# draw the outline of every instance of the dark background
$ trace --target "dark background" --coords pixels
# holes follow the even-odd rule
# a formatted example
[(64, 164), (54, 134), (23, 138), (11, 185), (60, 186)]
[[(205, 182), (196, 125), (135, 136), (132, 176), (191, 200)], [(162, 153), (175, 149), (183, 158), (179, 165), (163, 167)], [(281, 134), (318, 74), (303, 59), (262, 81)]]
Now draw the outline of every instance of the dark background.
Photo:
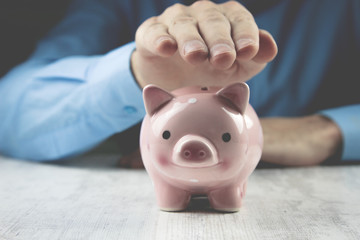
[[(65, 16), (67, 8), (72, 0), (0, 0), (0, 78), (13, 67), (22, 62), (32, 53), (38, 41), (55, 25)], [(268, 0), (259, 7), (253, 0), (242, 0), (243, 3), (254, 13), (260, 12), (270, 6), (278, 2), (280, 0)], [(182, 2), (187, 5), (191, 4), (196, 0), (183, 0)]]
[(35, 47), (38, 40), (42, 38), (52, 27), (62, 19), (71, 0), (0, 0), (0, 77), (1, 77), (14, 66), (24, 61), (31, 54)]

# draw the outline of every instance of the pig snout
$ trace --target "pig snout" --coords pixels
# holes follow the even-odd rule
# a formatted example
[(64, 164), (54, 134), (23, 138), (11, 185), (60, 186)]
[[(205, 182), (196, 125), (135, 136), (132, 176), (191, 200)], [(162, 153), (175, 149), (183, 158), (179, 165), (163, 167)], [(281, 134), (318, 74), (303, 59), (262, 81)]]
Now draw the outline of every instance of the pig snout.
[(174, 150), (174, 154), (173, 158), (175, 164), (184, 167), (196, 168), (197, 167), (207, 167), (212, 166), (218, 163), (218, 160), (215, 148), (211, 142), (205, 138), (199, 136), (191, 135), (186, 135), (179, 140), (176, 144)]

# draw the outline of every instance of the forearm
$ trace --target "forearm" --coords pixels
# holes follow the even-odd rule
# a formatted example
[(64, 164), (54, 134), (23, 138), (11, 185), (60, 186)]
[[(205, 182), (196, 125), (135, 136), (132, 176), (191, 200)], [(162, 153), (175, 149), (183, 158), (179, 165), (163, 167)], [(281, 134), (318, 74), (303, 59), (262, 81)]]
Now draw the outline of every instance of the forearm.
[(136, 84), (131, 74), (129, 63), (129, 58), (134, 46), (128, 45), (101, 57), (74, 57), (65, 59), (46, 66), (41, 65), (31, 66), (25, 64), (12, 72), (0, 82), (0, 96), (4, 99), (0, 103), (0, 133), (0, 152), (15, 157), (36, 160), (48, 160), (61, 158), (84, 151), (100, 142), (115, 133), (122, 131), (140, 121), (144, 115), (143, 105), (141, 95), (141, 90)]
[(262, 161), (283, 165), (294, 166), (298, 166), (315, 165), (320, 163), (332, 156), (338, 151), (342, 144), (342, 138), (341, 131), (335, 123), (327, 118), (320, 115), (314, 115), (310, 116), (297, 118), (264, 118), (260, 120), (263, 128), (264, 136), (264, 146), (262, 158)]

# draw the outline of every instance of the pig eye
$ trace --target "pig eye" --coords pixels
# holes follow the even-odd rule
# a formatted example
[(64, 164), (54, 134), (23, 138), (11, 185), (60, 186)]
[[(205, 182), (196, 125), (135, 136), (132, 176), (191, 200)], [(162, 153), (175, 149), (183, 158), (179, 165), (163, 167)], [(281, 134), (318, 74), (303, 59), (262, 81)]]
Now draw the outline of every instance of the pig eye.
[(171, 132), (167, 130), (165, 131), (164, 131), (162, 135), (163, 139), (167, 140), (168, 139), (169, 139), (171, 135), (170, 133)]
[(231, 140), (231, 136), (230, 133), (224, 133), (222, 136), (222, 140), (225, 142), (229, 142)]

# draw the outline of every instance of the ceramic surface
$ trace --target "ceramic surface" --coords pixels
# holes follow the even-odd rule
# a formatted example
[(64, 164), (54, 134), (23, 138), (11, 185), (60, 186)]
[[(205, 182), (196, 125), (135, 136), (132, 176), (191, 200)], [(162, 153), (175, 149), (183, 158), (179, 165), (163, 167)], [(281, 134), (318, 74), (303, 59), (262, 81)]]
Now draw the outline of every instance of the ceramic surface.
[(241, 201), (245, 194), (247, 179), (258, 163), (262, 154), (263, 138), (262, 131), (259, 120), (254, 110), (249, 103), (249, 87), (244, 83), (235, 83), (223, 88), (215, 87), (190, 87), (179, 89), (171, 93), (150, 84), (144, 88), (143, 95), (147, 114), (143, 121), (141, 130), (140, 143), (141, 153), (144, 165), (153, 182), (159, 207), (166, 211), (180, 211), (186, 209), (192, 195), (207, 195), (212, 207), (217, 210), (231, 212), (238, 211), (241, 206)]

